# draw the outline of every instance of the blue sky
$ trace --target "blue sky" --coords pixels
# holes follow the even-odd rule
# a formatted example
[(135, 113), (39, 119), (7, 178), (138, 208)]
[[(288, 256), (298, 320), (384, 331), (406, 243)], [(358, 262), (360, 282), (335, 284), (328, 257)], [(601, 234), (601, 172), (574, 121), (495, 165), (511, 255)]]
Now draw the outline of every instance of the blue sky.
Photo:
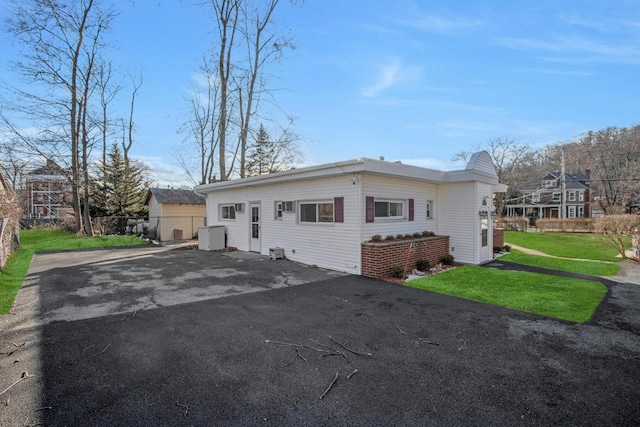
[[(640, 124), (640, 1), (464, 1), (308, 0), (303, 7), (282, 0), (274, 17), (283, 31), (292, 30), (297, 49), (289, 52), (281, 63), (271, 68), (271, 86), (277, 88), (276, 101), (281, 109), (297, 119), (294, 131), (302, 138), (301, 147), (307, 165), (364, 157), (380, 158), (440, 169), (462, 168), (450, 160), (458, 152), (499, 137), (509, 137), (536, 147), (571, 139), (588, 130)], [(118, 2), (121, 11), (110, 36), (114, 63), (124, 70), (142, 70), (145, 78), (136, 103), (136, 136), (133, 153), (150, 165), (160, 185), (184, 183), (176, 153), (185, 148), (178, 130), (187, 117), (187, 97), (203, 51), (207, 50), (213, 25), (201, 8), (173, 0), (139, 0), (135, 2)], [(11, 54), (0, 56), (3, 80), (11, 79), (7, 71)], [(9, 36), (2, 34), (0, 52), (13, 52)]]

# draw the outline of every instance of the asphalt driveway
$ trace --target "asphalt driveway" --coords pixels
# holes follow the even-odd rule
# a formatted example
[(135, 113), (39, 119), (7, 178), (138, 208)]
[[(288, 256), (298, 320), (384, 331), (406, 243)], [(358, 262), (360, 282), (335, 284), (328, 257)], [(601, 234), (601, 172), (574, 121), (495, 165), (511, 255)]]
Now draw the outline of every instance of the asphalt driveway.
[(422, 291), (372, 279), (337, 274), (285, 261), (273, 261), (260, 257), (184, 250), (152, 252), (147, 249), (131, 253), (98, 251), (65, 253), (66, 265), (51, 261), (48, 254), (37, 256), (12, 314), (0, 318), (0, 391), (10, 388), (0, 395), (0, 425), (332, 425), (639, 425), (640, 419), (640, 286), (615, 282), (591, 322), (580, 325)]

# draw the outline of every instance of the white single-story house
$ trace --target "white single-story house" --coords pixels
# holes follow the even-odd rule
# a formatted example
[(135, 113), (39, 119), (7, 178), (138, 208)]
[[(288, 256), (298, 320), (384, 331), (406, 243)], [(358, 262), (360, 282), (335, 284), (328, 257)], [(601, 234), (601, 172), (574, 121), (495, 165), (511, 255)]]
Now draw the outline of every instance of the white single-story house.
[(459, 263), (480, 264), (493, 258), (492, 229), (493, 193), (506, 191), (506, 186), (499, 183), (495, 168), (488, 153), (481, 151), (473, 155), (465, 169), (454, 171), (441, 171), (386, 161), (364, 158), (197, 186), (194, 191), (206, 197), (206, 222), (208, 226), (225, 226), (227, 245), (240, 249), (270, 255), (270, 249), (281, 248), (286, 258), (306, 264), (349, 273), (370, 275), (363, 268), (367, 261), (363, 256), (363, 246), (376, 235), (385, 236), (431, 231), (440, 236), (448, 236), (448, 251)]
[(156, 239), (163, 241), (189, 239), (197, 236), (198, 227), (204, 226), (204, 220), (206, 209), (205, 198), (188, 189), (158, 188), (150, 188), (144, 204), (149, 206), (149, 230), (156, 230)]

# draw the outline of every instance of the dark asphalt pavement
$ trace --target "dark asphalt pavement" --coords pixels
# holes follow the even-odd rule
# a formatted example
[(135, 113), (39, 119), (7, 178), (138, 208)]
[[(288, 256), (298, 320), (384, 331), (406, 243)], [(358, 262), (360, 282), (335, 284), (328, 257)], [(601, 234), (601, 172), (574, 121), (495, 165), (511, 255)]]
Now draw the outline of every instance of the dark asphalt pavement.
[[(359, 276), (320, 276), (302, 283), (238, 295), (121, 311), (106, 316), (34, 323), (32, 327), (0, 329), (1, 351), (12, 355), (0, 354), (1, 390), (14, 381), (29, 365), (29, 376), (0, 397), (0, 425), (95, 426), (149, 425), (295, 426), (556, 425), (640, 425), (640, 286), (610, 282), (608, 294), (593, 318), (585, 324), (575, 324), (423, 291)], [(157, 254), (176, 271), (192, 271), (209, 266), (249, 272), (265, 265), (262, 276), (252, 275), (257, 282), (272, 283), (277, 268), (288, 269), (289, 261), (262, 262), (227, 258), (220, 254), (176, 250)], [(57, 282), (69, 294), (86, 286), (86, 266), (78, 265), (37, 273), (40, 289)], [(60, 304), (60, 294), (40, 291), (35, 315), (50, 312), (48, 305)], [(222, 285), (233, 279), (212, 276), (197, 284)], [(136, 262), (154, 262), (146, 257), (124, 263), (133, 270)], [(118, 287), (118, 298), (126, 300), (127, 286)], [(140, 289), (131, 286), (131, 297), (139, 297)], [(167, 286), (160, 277), (157, 284)]]

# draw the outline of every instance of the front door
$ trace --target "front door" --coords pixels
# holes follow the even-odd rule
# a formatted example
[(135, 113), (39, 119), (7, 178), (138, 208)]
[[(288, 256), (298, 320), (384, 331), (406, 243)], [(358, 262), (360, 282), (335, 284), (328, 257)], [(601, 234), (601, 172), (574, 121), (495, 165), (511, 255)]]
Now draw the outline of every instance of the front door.
[(250, 240), (250, 251), (255, 252), (261, 252), (261, 241), (260, 212), (260, 204), (256, 204), (252, 203), (250, 206), (250, 231), (251, 235)]

